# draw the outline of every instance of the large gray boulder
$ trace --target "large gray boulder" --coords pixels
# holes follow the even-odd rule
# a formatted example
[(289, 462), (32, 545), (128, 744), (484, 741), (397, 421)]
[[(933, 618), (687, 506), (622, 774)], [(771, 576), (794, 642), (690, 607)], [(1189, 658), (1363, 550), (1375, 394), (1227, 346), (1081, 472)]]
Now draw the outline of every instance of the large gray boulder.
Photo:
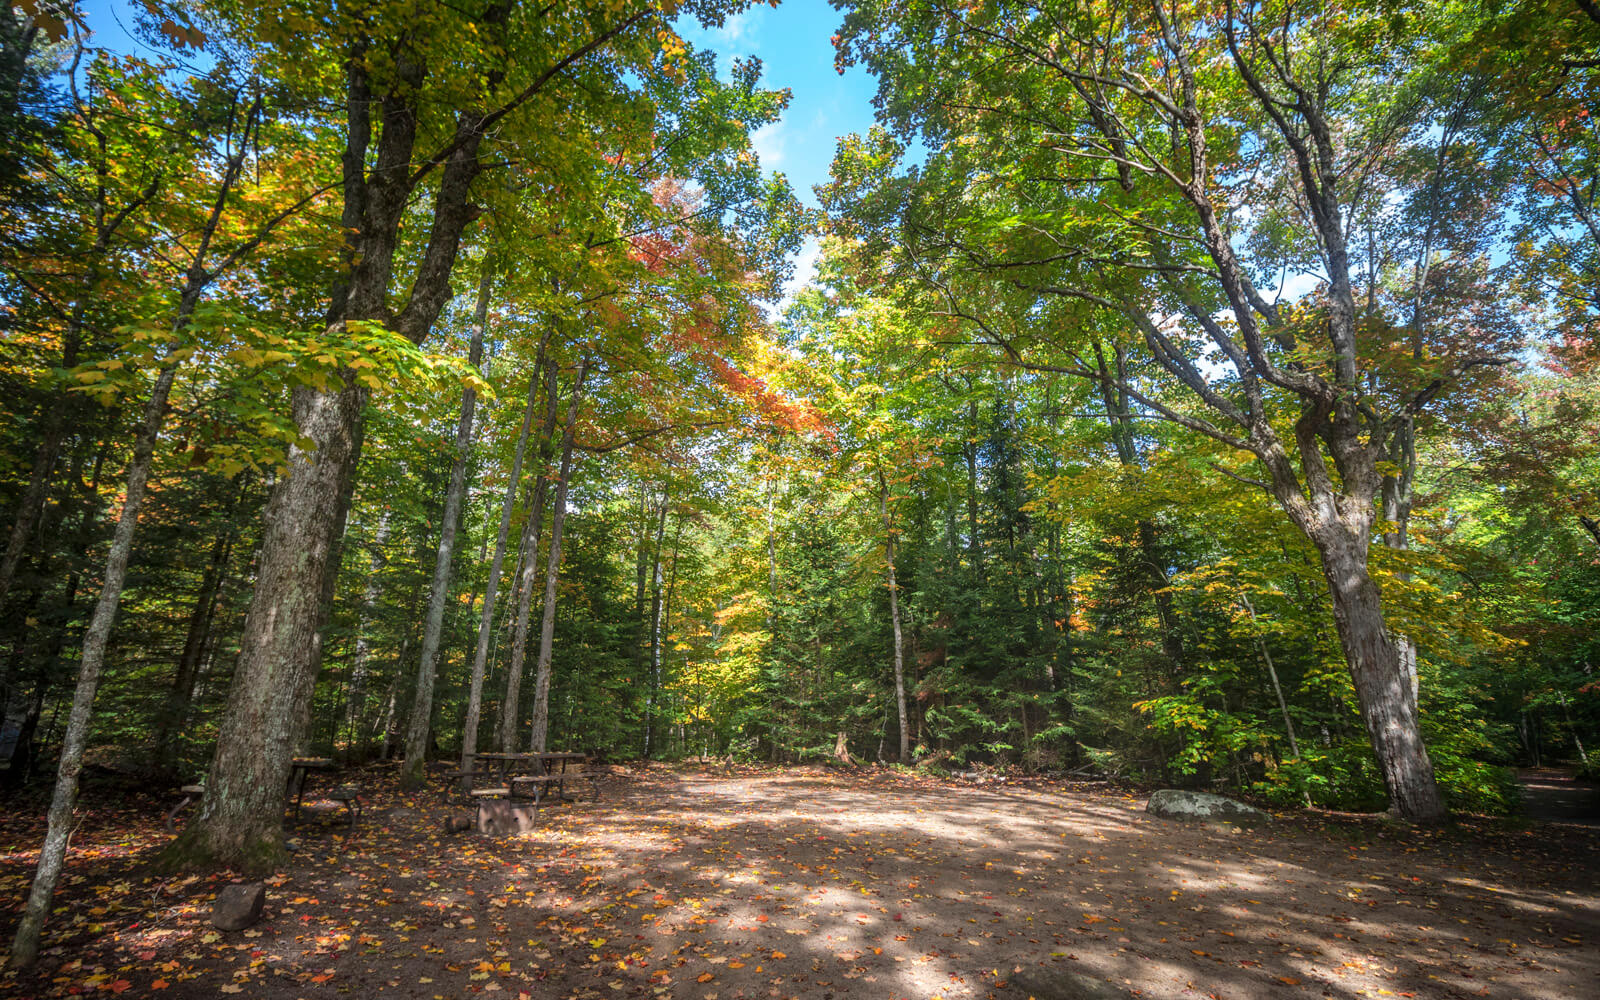
[(1148, 802), (1146, 812), (1173, 820), (1243, 823), (1268, 823), (1272, 817), (1261, 810), (1216, 794), (1178, 789), (1163, 789), (1153, 793)]
[(219, 894), (214, 905), (211, 918), (212, 925), (224, 931), (237, 931), (250, 927), (260, 919), (265, 896), (263, 883), (229, 884)]

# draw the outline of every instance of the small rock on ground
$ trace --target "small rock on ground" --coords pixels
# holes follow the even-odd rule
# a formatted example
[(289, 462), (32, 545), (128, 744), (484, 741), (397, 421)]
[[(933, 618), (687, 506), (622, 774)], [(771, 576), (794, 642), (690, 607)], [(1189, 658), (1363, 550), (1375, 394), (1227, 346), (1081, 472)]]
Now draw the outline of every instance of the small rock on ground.
[(264, 886), (260, 883), (230, 884), (220, 892), (214, 904), (211, 919), (213, 926), (226, 931), (242, 930), (255, 924), (260, 919), (265, 897)]
[(1146, 808), (1148, 813), (1170, 819), (1186, 820), (1264, 823), (1271, 821), (1271, 816), (1263, 811), (1228, 798), (1210, 793), (1175, 789), (1164, 789), (1152, 793)]

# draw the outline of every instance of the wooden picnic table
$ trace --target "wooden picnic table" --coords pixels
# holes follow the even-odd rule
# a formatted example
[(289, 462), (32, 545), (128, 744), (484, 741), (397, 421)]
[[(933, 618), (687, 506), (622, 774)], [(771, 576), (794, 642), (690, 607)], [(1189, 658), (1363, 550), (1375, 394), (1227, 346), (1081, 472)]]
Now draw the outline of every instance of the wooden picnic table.
[(497, 766), (498, 773), (502, 784), (506, 783), (509, 774), (516, 768), (525, 769), (536, 764), (536, 754), (528, 753), (512, 753), (482, 752), (471, 755), (475, 762), (487, 762)]
[[(475, 763), (484, 762), (497, 765), (499, 785), (472, 790), (472, 797), (523, 797), (518, 786), (528, 788), (530, 796), (538, 803), (550, 787), (555, 787), (559, 795), (565, 797), (564, 782), (569, 777), (588, 777), (598, 794), (598, 787), (593, 774), (584, 774), (582, 765), (589, 759), (586, 754), (574, 752), (548, 751), (547, 752), (505, 753), (485, 752), (472, 755)], [(577, 764), (576, 770), (569, 770), (569, 765)]]
[(320, 771), (331, 770), (335, 767), (335, 763), (331, 758), (311, 757), (296, 757), (291, 760), (292, 766), (289, 787), (295, 791), (294, 823), (299, 821), (304, 789), (308, 772), (314, 770)]

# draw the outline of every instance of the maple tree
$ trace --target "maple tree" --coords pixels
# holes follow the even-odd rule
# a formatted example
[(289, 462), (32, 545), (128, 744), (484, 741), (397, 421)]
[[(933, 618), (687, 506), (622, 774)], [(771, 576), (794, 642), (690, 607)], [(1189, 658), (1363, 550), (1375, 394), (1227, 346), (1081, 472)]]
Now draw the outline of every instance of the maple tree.
[[(1412, 819), (1545, 808), (1513, 765), (1592, 764), (1600, 735), (1594, 307), (1593, 5), (1563, 0), (1449, 7), (1304, 3), (844, 3), (835, 53), (879, 80), (879, 128), (842, 139), (817, 213), (757, 153), (790, 102), (754, 59), (721, 60), (680, 37), (746, 10), (746, 3), (139, 3), (140, 55), (99, 49), (74, 5), (27, 0), (0, 14), (0, 121), (15, 140), (0, 158), (0, 383), (14, 402), (0, 426), (0, 699), (7, 842), (34, 873), (14, 952), (72, 987), (250, 990), (263, 966), (290, 960), (294, 986), (337, 979), (318, 956), (362, 957), (388, 989), (526, 987), (736, 990), (803, 982), (978, 986), (948, 954), (968, 917), (1020, 925), (971, 935), (997, 989), (1011, 955), (1069, 946), (1111, 962), (1105, 923), (1125, 920), (1149, 934), (1126, 945), (1299, 986), (1309, 968), (1198, 940), (1221, 924), (1133, 923), (1160, 872), (1133, 869), (1180, 841), (1121, 841), (1117, 859), (1055, 870), (1054, 908), (1113, 885), (1119, 903), (1044, 934), (1019, 891), (1061, 834), (1110, 837), (1129, 798), (1087, 795), (1066, 779), (1210, 787), (1280, 809), (1393, 810)], [(445, 837), (430, 781), (480, 752), (553, 748), (629, 762), (603, 781), (623, 806), (552, 804), (537, 817), (552, 859), (532, 866), (509, 845)], [(291, 961), (281, 923), (250, 972), (229, 983), (222, 940), (134, 961), (105, 940), (77, 967), (64, 955), (99, 917), (119, 934), (155, 935), (135, 895), (181, 889), (187, 942), (217, 881), (190, 869), (267, 873), (315, 928)], [(319, 861), (322, 826), (284, 833), (291, 757), (334, 757), (380, 814)], [(106, 814), (110, 776), (208, 789), (174, 841), (156, 829), (154, 797)], [(494, 939), (353, 923), (391, 895), (404, 928), (435, 910)], [(498, 901), (468, 915), (393, 874), (400, 865)], [(1331, 879), (1347, 860), (1313, 811), (1292, 836)], [(703, 853), (727, 878), (628, 860), (658, 848)], [(887, 817), (912, 834), (840, 834), (827, 817)], [(1039, 787), (973, 805), (974, 785), (1025, 778)], [(819, 239), (815, 279), (786, 286), (805, 238)], [(714, 920), (731, 931), (720, 950), (677, 943)], [(892, 904), (881, 883), (887, 858), (916, 869)], [(955, 845), (990, 821), (1011, 853)], [(1456, 857), (1432, 832), (1394, 826), (1410, 847)], [(1448, 837), (1488, 844), (1493, 830), (1471, 817)], [(972, 875), (1000, 902), (968, 914)], [(542, 888), (502, 893), (508, 867)], [(716, 762), (717, 776), (658, 761)], [(1199, 833), (1181, 851), (1221, 851)]]

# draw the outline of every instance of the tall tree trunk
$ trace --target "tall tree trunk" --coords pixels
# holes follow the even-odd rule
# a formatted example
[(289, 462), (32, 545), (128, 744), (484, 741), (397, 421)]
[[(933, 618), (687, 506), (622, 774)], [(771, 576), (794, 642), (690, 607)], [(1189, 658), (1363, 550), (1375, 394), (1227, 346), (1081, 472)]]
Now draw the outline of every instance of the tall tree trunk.
[[(471, 386), (465, 386), (463, 392), (455, 438), (455, 453), (442, 517), (440, 538), (430, 590), (414, 698), (401, 777), (402, 786), (415, 789), (424, 779), (424, 766), (430, 737), (439, 645), (465, 488), (467, 468), (470, 462), (475, 414), (476, 392)], [(475, 371), (480, 366), (492, 281), (492, 272), (487, 256), (480, 277), (469, 352), (469, 363)]]
[(654, 520), (647, 483), (641, 478), (640, 482), (639, 531), (635, 555), (635, 581), (630, 636), (630, 663), (632, 668), (630, 676), (639, 677), (643, 660), (645, 635), (644, 600), (650, 549), (650, 527)]
[(553, 509), (535, 684), (535, 699), (529, 746), (532, 752), (543, 752), (546, 748), (549, 724), (548, 703), (553, 647), (553, 636), (562, 539), (572, 464), (573, 442), (577, 415), (589, 362), (585, 357), (578, 363), (562, 436), (562, 457)]
[[(1102, 345), (1097, 341), (1095, 345), (1096, 360), (1101, 376), (1099, 385), (1114, 446), (1121, 466), (1131, 471), (1138, 470), (1138, 454), (1133, 425), (1132, 403), (1127, 392), (1119, 387), (1127, 379), (1127, 354), (1125, 346), (1117, 345), (1113, 352), (1114, 369), (1109, 366)], [(1159, 556), (1155, 525), (1149, 518), (1140, 516), (1136, 521), (1142, 564), (1161, 627), (1162, 649), (1173, 669), (1182, 668), (1186, 659), (1176, 614), (1173, 608), (1166, 569)]]
[[(552, 455), (551, 443), (558, 411), (557, 365), (549, 364), (546, 377), (546, 411), (540, 433), (539, 466), (528, 516), (527, 551), (521, 570), (512, 650), (507, 677), (506, 697), (502, 705), (499, 745), (504, 753), (516, 752), (517, 732), (520, 722), (520, 689), (525, 666), (533, 593), (537, 578), (537, 569), (548, 480), (547, 472)], [(556, 518), (560, 522), (564, 506), (566, 469), (570, 459), (570, 427), (563, 437), (563, 469)]]
[(661, 561), (659, 551), (657, 561), (657, 586), (656, 615), (654, 621), (652, 643), (652, 687), (658, 709), (662, 696), (662, 679), (665, 643), (669, 635), (671, 601), (675, 590), (678, 553), (684, 526), (684, 519), (680, 514), (674, 532), (674, 550), (672, 560), (666, 572), (664, 596), (660, 591)]
[[(536, 367), (530, 379), (528, 395), (514, 453), (513, 463), (502, 502), (501, 514), (489, 576), (485, 585), (484, 601), (471, 671), (468, 706), (463, 724), (462, 746), (460, 762), (463, 770), (468, 770), (477, 751), (478, 730), (482, 707), (482, 693), (491, 637), (498, 586), (527, 443), (536, 409), (540, 387), (540, 367)], [(542, 367), (551, 331), (547, 328), (540, 344), (538, 365)]]
[(301, 388), (294, 393), (294, 419), (299, 432), (315, 444), (310, 448), (290, 447), (288, 474), (276, 483), (267, 505), (256, 583), (241, 637), (239, 658), (220, 726), (219, 744), (206, 780), (207, 793), (200, 811), (169, 849), (168, 861), (179, 864), (224, 865), (250, 871), (269, 870), (283, 858), (281, 824), (292, 758), (309, 721), (310, 699), (321, 652), (325, 581), (338, 540), (343, 495), (355, 469), (367, 390), (348, 383), (334, 393)]
[[(168, 865), (225, 864), (252, 872), (274, 867), (283, 860), (282, 819), (293, 755), (308, 722), (325, 621), (324, 589), (359, 457), (368, 394), (353, 371), (344, 370), (336, 388), (295, 390), (292, 417), (310, 449), (290, 448), (287, 475), (277, 484), (267, 505), (259, 571), (202, 810), (162, 856)], [(347, 53), (346, 125), (341, 226), (346, 235), (345, 268), (333, 289), (326, 318), (330, 329), (349, 321), (378, 321), (421, 345), (451, 296), (449, 281), (465, 227), (479, 214), (467, 195), (481, 167), (478, 155), (487, 119), (470, 113), (459, 116), (450, 154), (418, 171), (413, 162), (419, 127), (419, 97), (429, 69), (418, 51), (396, 40), (394, 72), (384, 78), (385, 91), (375, 94), (368, 72), (369, 37), (357, 34)], [(390, 304), (401, 225), (420, 181), (437, 171), (428, 231), (402, 308)], [(496, 6), (483, 19), (502, 24), (510, 8)], [(375, 110), (381, 135), (372, 150)]]
[(880, 467), (877, 471), (880, 499), (880, 512), (885, 533), (886, 559), (886, 573), (894, 641), (893, 657), (896, 703), (899, 719), (899, 762), (906, 765), (910, 760), (910, 734), (905, 693), (902, 630), (895, 565), (897, 532), (889, 512), (889, 492), (886, 478)]

